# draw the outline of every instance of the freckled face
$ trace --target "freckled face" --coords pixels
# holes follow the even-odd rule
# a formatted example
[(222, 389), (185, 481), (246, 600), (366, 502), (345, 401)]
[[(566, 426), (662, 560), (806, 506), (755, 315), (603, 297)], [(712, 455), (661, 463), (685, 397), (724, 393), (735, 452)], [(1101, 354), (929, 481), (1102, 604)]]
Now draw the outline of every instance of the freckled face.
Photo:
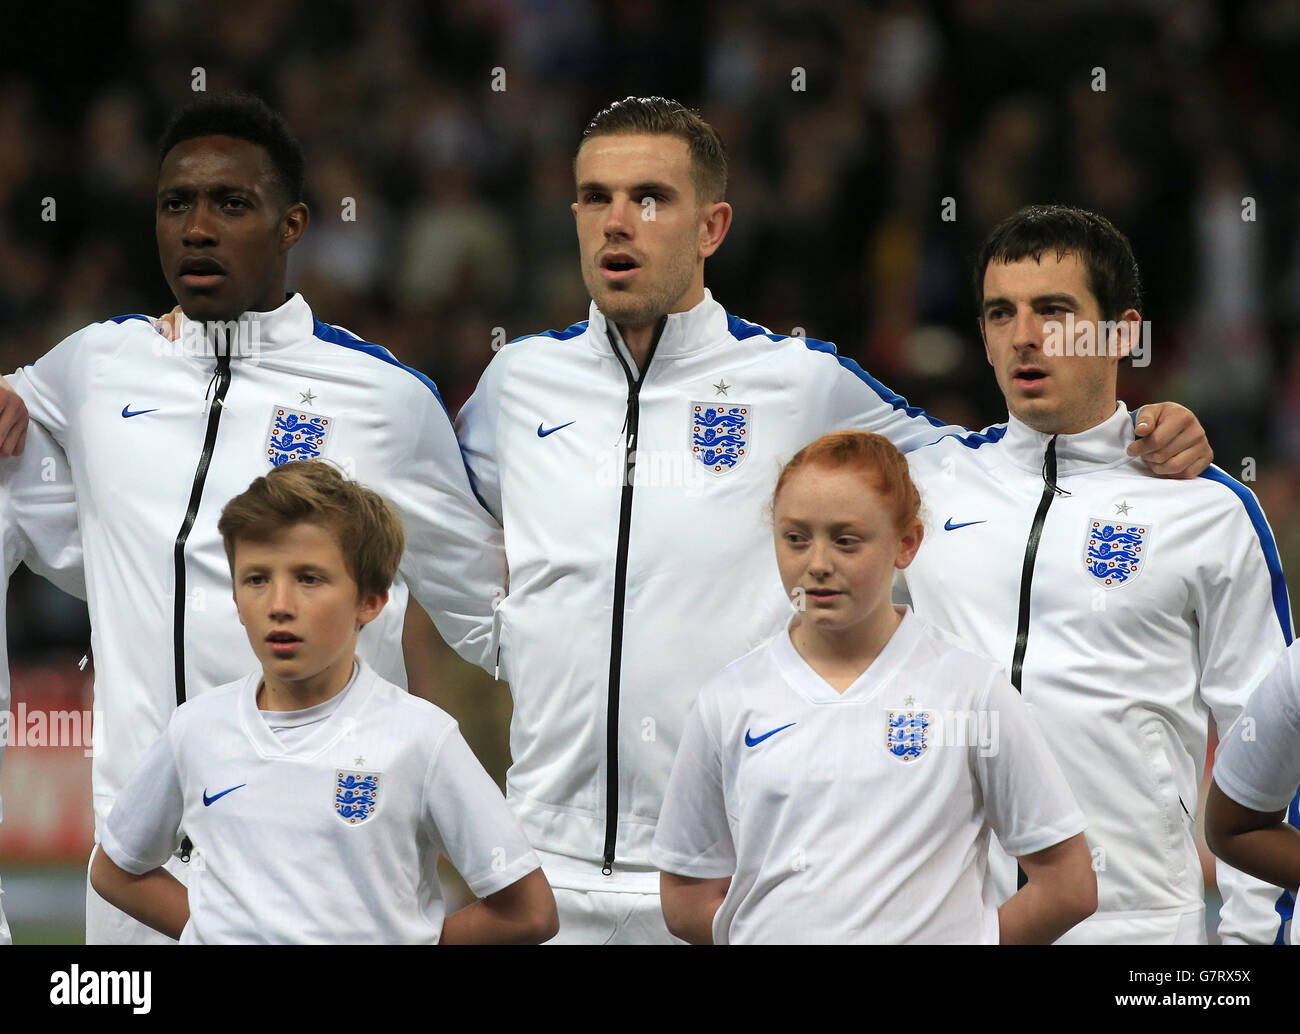
[(860, 471), (807, 466), (790, 474), (774, 504), (776, 552), (782, 582), (789, 597), (803, 602), (802, 620), (820, 631), (837, 633), (851, 631), (892, 614), (891, 594), (894, 569), (909, 565), (920, 543), (920, 534), (908, 535), (913, 526), (897, 531), (892, 507)]

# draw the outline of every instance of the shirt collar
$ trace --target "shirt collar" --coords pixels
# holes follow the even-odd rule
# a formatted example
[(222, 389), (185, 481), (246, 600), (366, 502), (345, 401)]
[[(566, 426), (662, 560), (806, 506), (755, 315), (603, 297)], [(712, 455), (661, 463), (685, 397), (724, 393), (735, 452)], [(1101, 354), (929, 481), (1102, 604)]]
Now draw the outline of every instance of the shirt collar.
[[(679, 358), (706, 348), (726, 334), (729, 319), (724, 308), (713, 299), (710, 291), (706, 288), (701, 302), (687, 311), (668, 315), (665, 327), (655, 351), (655, 358)], [(589, 327), (598, 351), (607, 352), (608, 346), (607, 329), (613, 330), (615, 339), (622, 343), (616, 327), (609, 323), (593, 300), (589, 310)]]
[(790, 637), (792, 621), (773, 640), (773, 655), (776, 665), (792, 688), (811, 703), (824, 704), (859, 701), (872, 696), (898, 673), (922, 634), (922, 622), (913, 615), (910, 606), (896, 604), (894, 608), (900, 617), (900, 623), (870, 665), (841, 693), (836, 690), (799, 654)]
[[(301, 343), (313, 336), (315, 323), (312, 311), (300, 293), (291, 293), (280, 306), (268, 312), (245, 312), (238, 318), (237, 341), (231, 354), (236, 358), (249, 359), (255, 358), (262, 352)], [(186, 355), (190, 354), (187, 334), (203, 333), (196, 329), (187, 332), (186, 326), (194, 324), (182, 315), (181, 335), (179, 342), (186, 345)], [(210, 347), (202, 355), (211, 355)]]
[[(1058, 476), (1117, 466), (1131, 459), (1125, 450), (1135, 439), (1132, 417), (1123, 402), (1118, 402), (1114, 413), (1104, 421), (1084, 431), (1074, 434), (1056, 436), (1056, 452)], [(1004, 455), (1015, 465), (1035, 473), (1041, 472), (1046, 449), (1053, 435), (1037, 431), (1020, 421), (1013, 415), (1009, 415), (1006, 435), (1000, 440)]]
[(239, 691), (238, 704), (241, 724), (245, 733), (262, 757), (314, 757), (346, 735), (350, 735), (357, 722), (357, 716), (371, 696), (378, 680), (376, 674), (365, 661), (356, 657), (352, 678), (342, 692), (338, 707), (295, 747), (288, 750), (267, 724), (257, 706), (257, 690), (264, 674), (260, 671), (249, 675)]

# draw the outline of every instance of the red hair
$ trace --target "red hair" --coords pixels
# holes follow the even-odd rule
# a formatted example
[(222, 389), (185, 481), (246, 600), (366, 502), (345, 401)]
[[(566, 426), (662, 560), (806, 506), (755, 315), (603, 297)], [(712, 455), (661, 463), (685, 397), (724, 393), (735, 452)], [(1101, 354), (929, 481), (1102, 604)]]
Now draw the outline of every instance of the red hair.
[(773, 494), (773, 505), (791, 474), (804, 466), (816, 466), (831, 471), (846, 470), (862, 473), (873, 489), (885, 498), (894, 516), (895, 529), (901, 531), (919, 516), (920, 496), (912, 480), (906, 459), (889, 440), (878, 434), (859, 431), (837, 431), (822, 436), (800, 450), (783, 468)]

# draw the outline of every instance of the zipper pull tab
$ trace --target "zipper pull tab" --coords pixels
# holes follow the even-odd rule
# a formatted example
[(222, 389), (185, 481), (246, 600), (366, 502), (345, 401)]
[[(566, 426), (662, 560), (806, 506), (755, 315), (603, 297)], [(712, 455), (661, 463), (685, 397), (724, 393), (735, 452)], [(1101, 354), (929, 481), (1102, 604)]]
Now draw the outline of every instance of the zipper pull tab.
[(1056, 450), (1057, 435), (1054, 435), (1050, 440), (1045, 452), (1042, 473), (1042, 477), (1045, 484), (1055, 494), (1059, 496), (1068, 496), (1073, 494), (1060, 487), (1057, 481), (1058, 473)]
[(203, 415), (206, 417), (209, 413), (213, 388), (217, 381), (220, 375), (220, 364), (218, 360), (218, 363), (215, 367), (204, 396)]

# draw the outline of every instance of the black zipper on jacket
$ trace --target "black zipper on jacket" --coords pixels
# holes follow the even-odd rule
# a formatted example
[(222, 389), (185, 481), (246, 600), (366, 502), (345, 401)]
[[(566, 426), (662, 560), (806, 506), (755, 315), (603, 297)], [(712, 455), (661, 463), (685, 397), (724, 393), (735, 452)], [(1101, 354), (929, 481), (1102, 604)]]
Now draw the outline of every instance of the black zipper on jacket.
[(657, 322), (640, 378), (636, 378), (607, 326), (607, 335), (612, 349), (626, 376), (628, 390), (625, 420), (623, 477), (613, 599), (607, 717), (607, 801), (602, 873), (612, 875), (616, 847), (618, 812), (618, 729), (625, 595), (639, 420), (639, 393), (645, 380), (666, 323), (666, 315)]
[(1047, 512), (1055, 496), (1071, 494), (1057, 486), (1056, 435), (1049, 442), (1045, 453), (1042, 475), (1045, 486), (1032, 524), (1025, 551), (1020, 588), (1018, 625), (1011, 669), (1011, 681), (1017, 692), (1021, 691), (1023, 662), (1026, 651), (1029, 632), (1031, 587), (1038, 548)]
[[(1056, 435), (1048, 443), (1044, 458), (1042, 475), (1045, 486), (1032, 524), (1025, 551), (1020, 588), (1018, 625), (1011, 669), (1011, 681), (1017, 692), (1022, 692), (1022, 669), (1028, 641), (1032, 582), (1038, 549), (1047, 512), (1056, 494), (1070, 494), (1057, 486)], [(1027, 877), (1023, 869), (1017, 865), (1017, 887), (1023, 887), (1027, 882)]]
[(186, 701), (184, 637), (186, 600), (186, 575), (184, 553), (187, 540), (196, 518), (214, 449), (225, 398), (231, 381), (230, 354), (217, 355), (217, 364), (214, 376), (217, 386), (215, 397), (208, 411), (208, 421), (203, 448), (196, 468), (187, 510), (174, 544), (174, 655), (176, 700), (178, 707)]

